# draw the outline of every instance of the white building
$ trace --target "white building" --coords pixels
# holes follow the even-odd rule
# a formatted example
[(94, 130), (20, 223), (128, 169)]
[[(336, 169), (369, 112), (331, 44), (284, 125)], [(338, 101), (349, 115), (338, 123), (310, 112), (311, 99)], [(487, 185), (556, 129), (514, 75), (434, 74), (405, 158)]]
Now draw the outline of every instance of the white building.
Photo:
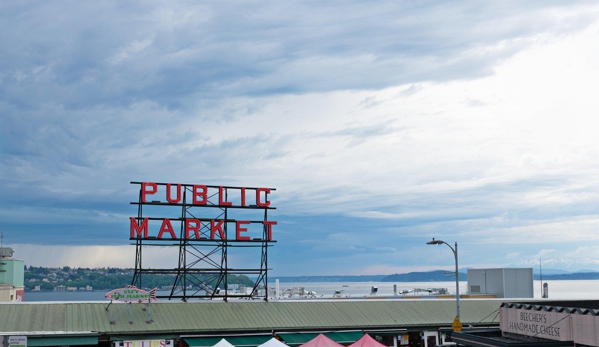
[(492, 294), (499, 298), (534, 298), (533, 279), (533, 273), (532, 268), (495, 268), (493, 269), (469, 269), (467, 273), (468, 277), (468, 289), (470, 294)]
[(0, 247), (0, 302), (5, 302), (24, 301), (24, 262), (21, 260), (13, 259), (12, 257), (14, 253), (13, 249), (9, 247)]

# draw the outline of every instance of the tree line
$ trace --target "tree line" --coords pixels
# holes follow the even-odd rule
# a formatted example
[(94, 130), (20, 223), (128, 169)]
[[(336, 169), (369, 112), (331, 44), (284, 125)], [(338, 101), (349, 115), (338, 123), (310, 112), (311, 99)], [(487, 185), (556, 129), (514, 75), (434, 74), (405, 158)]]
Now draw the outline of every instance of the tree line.
[[(74, 269), (67, 267), (57, 269), (53, 268), (34, 267), (30, 266), (25, 272), (24, 283), (26, 290), (32, 290), (38, 285), (42, 291), (51, 290), (60, 285), (79, 288), (90, 286), (95, 290), (109, 290), (117, 288), (122, 288), (131, 283), (133, 279), (133, 271), (128, 269), (108, 268), (110, 269), (100, 269), (78, 268)], [(142, 277), (142, 284), (144, 288), (152, 288), (156, 287), (161, 288), (165, 286), (174, 286), (175, 275), (157, 274), (144, 274)], [(251, 287), (255, 284), (250, 278), (244, 275), (230, 275), (226, 278), (229, 284), (237, 284)], [(195, 275), (194, 282), (199, 283), (204, 283), (213, 287), (216, 287), (216, 279), (212, 276)]]

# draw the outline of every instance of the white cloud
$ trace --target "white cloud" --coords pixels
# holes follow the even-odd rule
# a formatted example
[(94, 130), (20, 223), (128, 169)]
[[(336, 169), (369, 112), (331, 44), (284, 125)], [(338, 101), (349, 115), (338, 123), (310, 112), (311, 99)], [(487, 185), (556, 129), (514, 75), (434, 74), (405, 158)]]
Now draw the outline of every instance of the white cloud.
[(547, 256), (551, 254), (553, 254), (557, 251), (554, 249), (541, 249), (537, 254), (532, 257), (535, 258), (541, 258), (545, 256)]
[(152, 39), (145, 39), (143, 40), (135, 40), (108, 59), (110, 64), (116, 65), (120, 63), (124, 60), (129, 58), (133, 55), (142, 51), (148, 47), (152, 44)]

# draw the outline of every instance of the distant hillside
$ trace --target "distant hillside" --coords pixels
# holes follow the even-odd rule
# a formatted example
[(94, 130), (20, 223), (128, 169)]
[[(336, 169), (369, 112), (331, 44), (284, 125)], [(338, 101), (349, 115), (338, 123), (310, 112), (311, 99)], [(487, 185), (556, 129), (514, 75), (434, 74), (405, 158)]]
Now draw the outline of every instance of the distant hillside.
[[(599, 272), (575, 272), (577, 273), (557, 274), (553, 274), (549, 275), (543, 274), (542, 279), (545, 280), (595, 280), (599, 279)], [(540, 276), (535, 274), (534, 277), (535, 280), (539, 280)]]
[[(542, 274), (545, 275), (555, 275), (570, 274), (571, 272), (563, 270), (557, 269), (543, 268), (542, 270)], [(533, 268), (533, 274), (536, 275), (540, 274), (541, 273), (541, 269), (537, 268)], [(576, 271), (579, 272), (586, 272), (584, 271)]]
[[(89, 269), (91, 268), (71, 268), (67, 266), (60, 268), (49, 268), (43, 267), (25, 266), (24, 271), (25, 290), (32, 290), (36, 288), (43, 291), (53, 291), (56, 287), (61, 286), (75, 288), (90, 288), (86, 290), (108, 290), (118, 288), (123, 288), (132, 282), (133, 275), (133, 271), (129, 269), (113, 268)], [(172, 286), (175, 281), (175, 275), (147, 274), (144, 277), (144, 287), (148, 288), (168, 286)], [(230, 275), (227, 280), (231, 284), (242, 284), (248, 286), (253, 286), (254, 282), (248, 277), (244, 275)], [(213, 278), (204, 276), (204, 282), (211, 285), (215, 285)], [(195, 277), (199, 282), (202, 277)]]
[[(349, 275), (345, 276), (298, 276), (276, 277), (271, 277), (271, 279), (279, 279), (279, 283), (290, 283), (295, 282), (299, 283), (322, 282), (422, 282), (445, 281), (453, 281), (455, 277), (452, 276), (453, 273), (442, 270), (435, 270), (437, 271), (423, 272), (413, 272), (406, 274), (380, 275), (371, 275), (353, 276)], [(466, 273), (459, 272), (460, 280), (466, 281), (467, 277)]]
[[(273, 281), (278, 278), (280, 283), (299, 283), (322, 282), (433, 282), (454, 281), (455, 279), (452, 272), (444, 270), (437, 270), (425, 272), (412, 272), (404, 274), (383, 275), (341, 276), (293, 276), (277, 277), (275, 276), (269, 277), (269, 281)], [(586, 272), (547, 274), (543, 273), (543, 280), (599, 280), (599, 272)], [(459, 276), (459, 281), (467, 281), (467, 273), (463, 271), (468, 269), (460, 269)], [(539, 281), (540, 275), (534, 274), (534, 279)]]
[(269, 277), (269, 281), (272, 279), (278, 279), (282, 283), (287, 283), (296, 282), (300, 283), (319, 282), (381, 282), (388, 275), (372, 275), (354, 276), (348, 275), (350, 276), (301, 276)]
[[(454, 272), (450, 272), (443, 270), (434, 270), (436, 271), (424, 272), (412, 272), (405, 274), (395, 274), (384, 277), (381, 281), (384, 282), (423, 282), (450, 281), (455, 281), (455, 277)], [(467, 274), (465, 273), (459, 272), (459, 281), (467, 281)]]

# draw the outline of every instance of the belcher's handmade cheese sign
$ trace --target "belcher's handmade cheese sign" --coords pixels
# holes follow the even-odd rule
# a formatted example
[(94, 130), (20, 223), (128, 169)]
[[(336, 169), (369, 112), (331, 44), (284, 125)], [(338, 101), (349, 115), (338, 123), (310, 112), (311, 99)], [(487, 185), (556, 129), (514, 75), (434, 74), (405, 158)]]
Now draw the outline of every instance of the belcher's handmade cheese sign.
[[(272, 207), (267, 195), (271, 193), (271, 188), (261, 188), (231, 187), (166, 183), (141, 182), (140, 204), (154, 204), (162, 206), (205, 207), (248, 209), (267, 209)], [(215, 218), (168, 218), (150, 218), (130, 217), (130, 239), (182, 240), (202, 239), (202, 230), (208, 229), (206, 240), (224, 240), (249, 241), (253, 239), (249, 228), (250, 224), (257, 224), (266, 231), (265, 240), (272, 241), (272, 228), (278, 222), (269, 220), (255, 221), (227, 218), (226, 215)], [(151, 221), (158, 221), (160, 225), (151, 226)], [(232, 226), (235, 234), (228, 234), (227, 229), (231, 230)], [(181, 231), (177, 237), (176, 227)]]
[(501, 307), (501, 329), (503, 333), (510, 333), (562, 341), (572, 341), (571, 317), (570, 314), (564, 311), (560, 312), (540, 310), (541, 311), (533, 310), (519, 309), (514, 307), (510, 308), (506, 307)]

